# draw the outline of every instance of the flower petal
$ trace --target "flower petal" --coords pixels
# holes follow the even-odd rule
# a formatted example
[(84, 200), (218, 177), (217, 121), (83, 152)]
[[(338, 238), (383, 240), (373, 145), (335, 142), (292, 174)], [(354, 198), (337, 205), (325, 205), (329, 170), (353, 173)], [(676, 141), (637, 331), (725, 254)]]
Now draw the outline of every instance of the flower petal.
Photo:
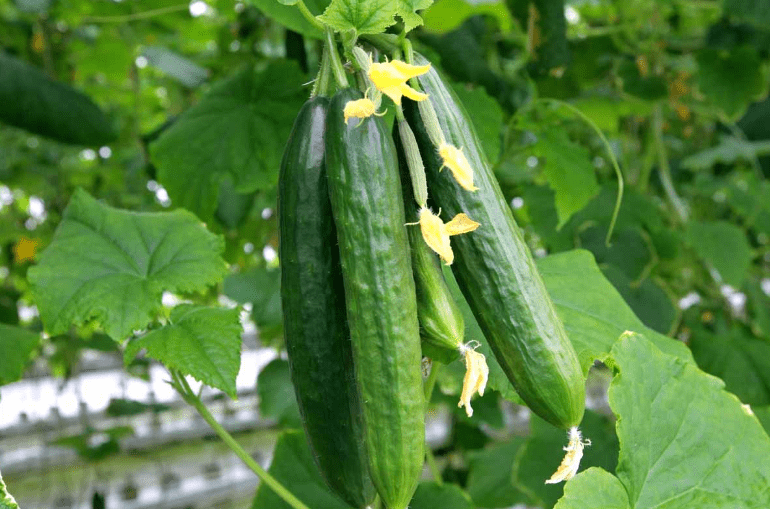
[(376, 113), (376, 109), (375, 104), (368, 98), (348, 101), (345, 105), (343, 113), (345, 122), (347, 125), (348, 120), (353, 117), (361, 119), (368, 117)]
[(477, 229), (481, 224), (472, 220), (464, 213), (459, 213), (454, 218), (444, 225), (446, 233), (450, 236), (471, 232)]
[(473, 410), (470, 402), (473, 395), (477, 392), (482, 397), (488, 380), (489, 370), (484, 355), (476, 351), (471, 347), (467, 345), (463, 345), (460, 349), (465, 357), (466, 371), (463, 384), (461, 397), (457, 407), (465, 407), (468, 417), (473, 416)]
[(583, 440), (580, 432), (577, 427), (572, 427), (569, 431), (569, 443), (564, 449), (566, 453), (560, 465), (551, 478), (545, 481), (546, 484), (553, 484), (572, 479), (577, 473), (583, 454), (584, 447), (591, 444), (589, 440)]
[(431, 66), (430, 64), (420, 66), (409, 64), (399, 60), (393, 60), (388, 62), (400, 73), (408, 79), (427, 73), (430, 70)]
[(419, 213), (419, 222), (423, 238), (428, 246), (441, 257), (444, 262), (449, 266), (453, 262), (454, 256), (450, 245), (449, 236), (445, 230), (445, 226), (439, 217), (426, 208), (422, 208)]
[(428, 99), (428, 95), (424, 93), (415, 90), (406, 84), (402, 84), (402, 85), (398, 87), (400, 92), (405, 96), (415, 101), (422, 101)]
[(461, 150), (454, 146), (444, 142), (439, 148), (439, 154), (442, 158), (443, 162), (442, 168), (445, 166), (449, 168), (458, 184), (465, 189), (471, 191), (476, 191), (478, 188), (473, 185), (473, 171), (467, 159)]

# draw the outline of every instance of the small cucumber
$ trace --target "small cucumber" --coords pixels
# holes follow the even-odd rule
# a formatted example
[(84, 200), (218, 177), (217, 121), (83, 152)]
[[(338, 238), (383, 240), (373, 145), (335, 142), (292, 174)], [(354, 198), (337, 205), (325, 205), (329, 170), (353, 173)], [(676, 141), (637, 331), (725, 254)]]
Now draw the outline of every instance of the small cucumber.
[(328, 486), (347, 503), (357, 508), (362, 508), (373, 502), (376, 493), (368, 474), (368, 462), (363, 444), (363, 425), (354, 373), (352, 350), (346, 318), (343, 283), (324, 165), (324, 137), (328, 98), (316, 97), (307, 102), (300, 111), (285, 149), (280, 171), (278, 212), (280, 225), (282, 280), (281, 291), (286, 343), (293, 383), (307, 436), (318, 467)]
[(420, 342), (414, 282), (412, 274), (397, 157), (393, 141), (382, 119), (375, 115), (346, 125), (343, 111), (348, 101), (362, 99), (362, 93), (346, 88), (332, 98), (327, 119), (326, 142), (326, 164), (333, 215), (337, 230), (356, 374), (361, 396), (370, 475), (387, 509), (405, 509), (415, 491), (422, 470), (424, 455), (424, 399), (422, 390)]
[[(463, 343), (465, 326), (462, 313), (452, 296), (444, 278), (438, 257), (424, 241), (420, 229), (417, 225), (412, 225), (407, 229), (411, 251), (412, 268), (414, 276), (417, 300), (417, 309), (420, 326), (420, 333), (424, 344), (423, 351), (431, 357), (435, 357), (442, 361), (450, 362), (459, 359), (459, 350)], [(406, 219), (408, 223), (418, 222), (418, 208), (412, 196), (412, 185), (405, 152), (398, 129), (394, 128), (393, 137), (398, 154)]]
[[(451, 238), (456, 260), (451, 266), (460, 286), (499, 363), (516, 390), (532, 411), (552, 424), (565, 429), (578, 425), (582, 419), (585, 402), (585, 382), (577, 355), (568, 338), (527, 246), (489, 165), (467, 114), (457, 98), (435, 69), (417, 78), (437, 114), (440, 128), (448, 143), (462, 150), (474, 172), (474, 183), (479, 189), (473, 193), (458, 185), (448, 171), (440, 172), (443, 163), (427, 132), (416, 103), (405, 100), (405, 114), (413, 129), (425, 164), (429, 194), (437, 207), (441, 207), (447, 217), (463, 212), (482, 225), (476, 231)], [(418, 54), (415, 64), (426, 64), (426, 60)]]

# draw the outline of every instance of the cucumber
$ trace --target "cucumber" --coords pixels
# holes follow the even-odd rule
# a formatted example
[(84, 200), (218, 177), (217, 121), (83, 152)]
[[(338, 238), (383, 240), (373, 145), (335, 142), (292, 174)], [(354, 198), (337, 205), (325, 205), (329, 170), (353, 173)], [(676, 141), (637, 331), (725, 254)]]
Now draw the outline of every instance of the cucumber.
[(424, 399), (422, 389), (420, 341), (414, 282), (412, 274), (397, 157), (392, 139), (382, 119), (374, 116), (363, 119), (358, 126), (356, 122), (345, 123), (343, 111), (347, 101), (361, 99), (362, 93), (346, 88), (332, 98), (327, 119), (326, 142), (326, 164), (333, 215), (337, 230), (356, 375), (362, 401), (366, 448), (369, 459), (369, 473), (387, 509), (405, 509), (414, 493), (422, 470), (424, 454)]
[(307, 102), (299, 112), (285, 150), (280, 171), (278, 208), (280, 228), (282, 277), (281, 290), (285, 336), (292, 378), (307, 437), (320, 471), (330, 489), (353, 507), (362, 508), (371, 503), (376, 494), (367, 470), (368, 463), (363, 445), (363, 427), (356, 385), (350, 381), (354, 378), (352, 350), (346, 318), (343, 283), (324, 165), (324, 132), (329, 99), (316, 96)]
[[(448, 172), (440, 172), (442, 161), (422, 121), (417, 104), (406, 100), (403, 109), (414, 131), (425, 165), (429, 193), (436, 206), (441, 207), (448, 217), (463, 212), (482, 225), (476, 231), (451, 238), (455, 259), (452, 270), (498, 362), (521, 397), (533, 412), (552, 424), (565, 429), (578, 425), (582, 419), (585, 403), (585, 380), (575, 351), (556, 312), (532, 257), (486, 158), (467, 114), (455, 95), (433, 68), (417, 79), (428, 95), (446, 141), (462, 150), (474, 171), (474, 183), (479, 189), (474, 192), (465, 191)], [(428, 62), (416, 54), (416, 65)]]
[[(411, 251), (412, 267), (415, 283), (420, 334), (424, 345), (423, 352), (430, 357), (434, 357), (443, 362), (449, 362), (459, 359), (459, 349), (463, 343), (465, 326), (462, 313), (452, 297), (444, 278), (438, 257), (424, 241), (419, 226), (413, 225), (407, 229)], [(412, 187), (410, 174), (404, 149), (398, 129), (394, 127), (393, 136), (398, 155), (404, 201), (404, 207), (407, 223), (418, 222), (418, 208), (412, 196)]]

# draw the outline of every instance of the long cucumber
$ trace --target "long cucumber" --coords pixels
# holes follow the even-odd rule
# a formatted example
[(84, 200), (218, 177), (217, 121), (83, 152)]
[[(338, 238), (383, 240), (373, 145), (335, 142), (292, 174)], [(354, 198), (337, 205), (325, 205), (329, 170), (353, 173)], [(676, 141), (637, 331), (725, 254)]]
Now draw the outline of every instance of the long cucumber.
[(309, 442), (319, 469), (327, 484), (335, 493), (353, 507), (362, 508), (373, 502), (376, 493), (368, 473), (368, 463), (363, 442), (363, 425), (354, 373), (352, 349), (347, 323), (343, 284), (324, 163), (324, 134), (329, 99), (316, 96), (307, 102), (300, 111), (285, 149), (280, 172), (279, 189), (279, 215), (281, 246), (282, 284), (281, 289), (285, 336), (293, 384)]
[(414, 286), (396, 153), (390, 134), (381, 118), (373, 115), (358, 122), (345, 123), (344, 109), (348, 101), (361, 99), (363, 94), (346, 88), (332, 98), (327, 119), (326, 144), (326, 163), (333, 217), (337, 228), (349, 325), (352, 339), (357, 384), (360, 390), (365, 430), (364, 439), (369, 460), (369, 472), (380, 496), (388, 509), (405, 509), (415, 491), (422, 469), (424, 454), (424, 399), (422, 391), (420, 339)]

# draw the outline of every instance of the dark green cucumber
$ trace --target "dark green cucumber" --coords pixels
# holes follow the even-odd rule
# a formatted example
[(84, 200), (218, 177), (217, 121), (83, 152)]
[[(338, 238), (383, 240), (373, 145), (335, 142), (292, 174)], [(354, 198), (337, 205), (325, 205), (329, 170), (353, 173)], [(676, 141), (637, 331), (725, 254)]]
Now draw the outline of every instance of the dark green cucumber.
[[(464, 321), (462, 313), (453, 298), (444, 278), (438, 257), (424, 241), (419, 225), (409, 225), (408, 232), (417, 301), (417, 309), (422, 341), (439, 350), (434, 356), (438, 356), (439, 360), (453, 361), (458, 359), (458, 350), (464, 340)], [(393, 136), (398, 155), (404, 199), (404, 207), (407, 223), (414, 223), (418, 221), (418, 208), (412, 196), (411, 179), (402, 142), (397, 128), (393, 128)], [(431, 349), (425, 349), (426, 354)]]
[(420, 343), (414, 284), (411, 267), (397, 157), (390, 134), (381, 118), (373, 115), (359, 122), (344, 123), (343, 110), (346, 102), (363, 98), (361, 93), (348, 89), (337, 93), (330, 103), (326, 134), (326, 163), (333, 217), (336, 224), (346, 297), (347, 313), (362, 404), (370, 475), (387, 509), (405, 509), (417, 486), (424, 459), (424, 408), (422, 387)]
[(366, 453), (363, 444), (363, 425), (354, 374), (352, 350), (347, 323), (341, 270), (324, 163), (324, 136), (328, 98), (316, 97), (307, 102), (300, 111), (285, 149), (280, 172), (279, 189), (279, 214), (281, 245), (282, 284), (281, 289), (285, 336), (293, 384), (309, 442), (321, 474), (334, 492), (354, 507), (363, 508), (372, 502), (376, 494), (368, 474)]
[[(435, 70), (431, 70), (418, 78), (436, 112), (441, 129), (448, 143), (462, 149), (474, 172), (474, 183), (479, 189), (475, 192), (466, 191), (457, 184), (449, 171), (439, 172), (442, 162), (425, 129), (415, 102), (405, 101), (405, 113), (414, 131), (425, 164), (429, 194), (437, 207), (441, 207), (448, 218), (462, 212), (481, 225), (475, 232), (451, 237), (455, 258), (452, 268), (460, 286), (499, 363), (521, 397), (536, 414), (558, 427), (567, 428), (578, 425), (582, 419), (585, 402), (585, 382), (577, 355), (558, 316), (527, 246), (489, 165), (467, 114), (459, 101)], [(428, 62), (418, 55), (416, 64)]]

